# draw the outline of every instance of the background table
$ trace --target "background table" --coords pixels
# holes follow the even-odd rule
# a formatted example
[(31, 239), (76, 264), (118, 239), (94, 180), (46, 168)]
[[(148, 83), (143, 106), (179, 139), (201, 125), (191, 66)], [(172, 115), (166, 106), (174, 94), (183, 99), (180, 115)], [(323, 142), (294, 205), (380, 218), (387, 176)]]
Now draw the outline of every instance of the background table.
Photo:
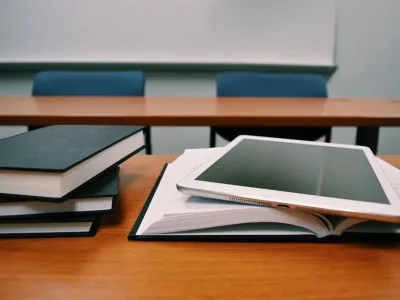
[[(121, 208), (119, 215), (107, 219), (96, 236), (92, 238), (37, 239), (15, 240), (0, 240), (0, 299), (80, 300), (87, 299), (215, 299), (333, 299), (375, 299), (400, 300), (400, 258), (398, 244), (390, 243), (383, 245), (308, 243), (216, 243), (127, 241), (127, 236), (165, 162), (174, 160), (175, 156), (145, 156), (137, 155), (122, 165), (120, 175)], [(400, 157), (384, 157), (389, 162), (400, 167)]]
[(358, 126), (356, 144), (369, 146), (376, 154), (379, 132), (379, 126), (400, 126), (400, 101), (384, 100), (340, 99), (296, 98), (233, 98), (165, 97), (22, 97), (2, 96), (0, 100), (0, 125), (47, 125), (64, 124), (143, 125), (166, 126), (314, 126)]

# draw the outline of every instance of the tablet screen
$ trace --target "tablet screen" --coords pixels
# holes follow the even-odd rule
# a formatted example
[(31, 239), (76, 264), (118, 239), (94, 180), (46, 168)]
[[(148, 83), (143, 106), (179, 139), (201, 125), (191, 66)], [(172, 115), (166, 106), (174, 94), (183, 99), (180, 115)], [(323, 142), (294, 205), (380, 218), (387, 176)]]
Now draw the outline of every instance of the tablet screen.
[(390, 204), (367, 158), (362, 150), (289, 143), (244, 139), (195, 179), (202, 181), (249, 187), (337, 198), (384, 204)]

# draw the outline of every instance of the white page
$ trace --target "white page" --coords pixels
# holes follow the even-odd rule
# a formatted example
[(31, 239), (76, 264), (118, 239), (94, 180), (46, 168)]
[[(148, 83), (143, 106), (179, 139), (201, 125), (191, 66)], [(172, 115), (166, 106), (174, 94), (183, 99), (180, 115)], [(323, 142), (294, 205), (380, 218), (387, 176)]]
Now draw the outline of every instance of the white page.
[(377, 158), (378, 162), (383, 170), (394, 189), (400, 201), (400, 169), (399, 169), (395, 167), (383, 160), (379, 158)]
[(8, 223), (0, 224), (0, 236), (3, 234), (18, 234), (49, 233), (80, 232), (89, 232), (93, 222), (54, 222), (52, 223)]
[(183, 214), (178, 218), (165, 218), (158, 222), (152, 224), (146, 229), (145, 233), (150, 234), (179, 232), (193, 230), (202, 230), (224, 226), (253, 223), (258, 225), (260, 230), (265, 227), (265, 223), (281, 224), (301, 227), (313, 232), (319, 237), (327, 236), (329, 233), (324, 223), (317, 218), (310, 214), (282, 209), (265, 208), (259, 207), (255, 207), (251, 209), (223, 211), (218, 214), (211, 212), (207, 214), (193, 216), (193, 214), (187, 215)]
[(92, 198), (70, 199), (65, 201), (61, 203), (51, 202), (31, 201), (23, 202), (6, 202), (0, 203), (0, 217), (7, 216), (33, 215), (37, 214), (50, 213), (79, 212), (97, 211), (104, 210), (108, 210), (112, 208), (112, 197), (100, 197), (98, 198)]
[(195, 167), (200, 165), (206, 161), (208, 159), (216, 155), (218, 155), (223, 148), (222, 147), (219, 147), (215, 148), (210, 148), (190, 149), (186, 149), (183, 154), (178, 157), (171, 165), (182, 165), (184, 166), (189, 163)]

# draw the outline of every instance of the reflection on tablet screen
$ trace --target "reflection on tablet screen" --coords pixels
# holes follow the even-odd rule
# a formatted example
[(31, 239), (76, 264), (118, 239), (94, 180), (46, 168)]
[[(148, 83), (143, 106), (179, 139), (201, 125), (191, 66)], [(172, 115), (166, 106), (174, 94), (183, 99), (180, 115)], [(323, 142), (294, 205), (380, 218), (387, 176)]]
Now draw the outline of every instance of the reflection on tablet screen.
[(390, 204), (367, 158), (362, 150), (329, 147), (257, 140), (244, 139), (240, 142), (210, 167), (195, 179), (202, 181), (281, 191), (329, 197), (384, 204)]

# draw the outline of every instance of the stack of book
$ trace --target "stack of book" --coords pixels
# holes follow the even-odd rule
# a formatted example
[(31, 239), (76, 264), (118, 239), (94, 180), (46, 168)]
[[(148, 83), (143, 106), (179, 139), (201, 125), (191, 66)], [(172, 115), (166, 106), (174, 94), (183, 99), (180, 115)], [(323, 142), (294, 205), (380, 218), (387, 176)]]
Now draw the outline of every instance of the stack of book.
[[(288, 241), (365, 240), (398, 240), (400, 236), (400, 224), (394, 224), (328, 215), (324, 215), (296, 210), (265, 207), (194, 196), (189, 196), (178, 191), (176, 184), (182, 178), (212, 157), (219, 154), (222, 148), (213, 148), (211, 149), (193, 149), (187, 150), (172, 163), (165, 165), (156, 183), (128, 237), (129, 240), (203, 241)], [(379, 163), (400, 199), (400, 170), (378, 158)]]
[(53, 237), (76, 236), (91, 236), (95, 235), (100, 224), (101, 214), (115, 212), (118, 196), (118, 165), (125, 160), (144, 148), (143, 127), (137, 126), (50, 126), (0, 140), (0, 237), (4, 238), (19, 237)]

